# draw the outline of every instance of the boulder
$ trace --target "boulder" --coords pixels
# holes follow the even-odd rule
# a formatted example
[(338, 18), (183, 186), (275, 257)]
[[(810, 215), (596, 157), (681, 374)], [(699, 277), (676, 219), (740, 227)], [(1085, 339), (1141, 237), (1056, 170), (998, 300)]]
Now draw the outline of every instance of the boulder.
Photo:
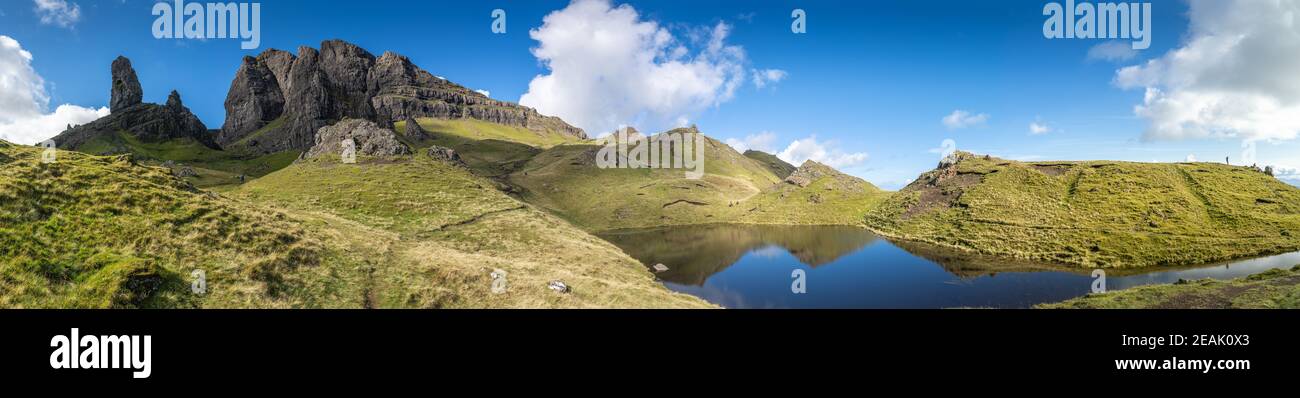
[(554, 291), (561, 293), (568, 293), (572, 291), (569, 286), (563, 282), (559, 280), (553, 280), (548, 284), (548, 288)]
[(464, 163), (457, 153), (452, 149), (435, 145), (433, 145), (426, 150), (426, 154), (432, 158), (453, 163), (460, 165), (464, 165)]
[(405, 121), (404, 135), (411, 139), (420, 140), (424, 140), (432, 138), (419, 124), (416, 119), (408, 117)]
[(381, 127), (371, 121), (362, 119), (347, 119), (332, 125), (321, 128), (316, 135), (316, 144), (302, 156), (307, 159), (333, 154), (339, 154), (344, 147), (344, 141), (351, 140), (354, 144), (356, 156), (377, 157), (388, 157), (412, 154), (411, 149), (398, 140), (394, 131)]

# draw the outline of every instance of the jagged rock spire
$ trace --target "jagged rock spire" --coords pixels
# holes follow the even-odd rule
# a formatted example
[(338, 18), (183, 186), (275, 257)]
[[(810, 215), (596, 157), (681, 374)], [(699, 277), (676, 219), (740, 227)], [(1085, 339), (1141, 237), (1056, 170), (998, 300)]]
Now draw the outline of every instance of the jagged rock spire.
[(110, 100), (110, 111), (115, 112), (142, 103), (143, 91), (130, 60), (122, 56), (118, 56), (111, 64), (112, 82), (112, 86)]

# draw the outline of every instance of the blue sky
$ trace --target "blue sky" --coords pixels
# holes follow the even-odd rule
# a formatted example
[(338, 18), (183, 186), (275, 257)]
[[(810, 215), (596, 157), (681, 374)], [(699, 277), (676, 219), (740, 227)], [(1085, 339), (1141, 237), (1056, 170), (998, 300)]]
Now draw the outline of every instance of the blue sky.
[[(1187, 127), (1151, 135), (1153, 124), (1182, 117), (1170, 112), (1134, 113), (1137, 105), (1158, 106), (1222, 89), (1149, 76), (1155, 72), (1197, 70), (1171, 59), (1129, 83), (1117, 82), (1117, 70), (1162, 57), (1224, 27), (1193, 29), (1188, 21), (1208, 17), (1181, 1), (1154, 1), (1151, 48), (1133, 53), (1119, 51), (1108, 60), (1088, 55), (1108, 40), (1045, 39), (1043, 1), (614, 1), (606, 12), (630, 5), (637, 23), (651, 22), (686, 50), (681, 62), (707, 69), (703, 76), (738, 83), (734, 89), (667, 83), (647, 91), (670, 96), (689, 88), (694, 106), (674, 101), (623, 100), (635, 93), (611, 92), (607, 99), (587, 106), (615, 106), (639, 114), (626, 122), (659, 127), (666, 115), (698, 125), (708, 135), (787, 155), (797, 161), (808, 158), (826, 161), (888, 189), (897, 189), (937, 163), (942, 140), (951, 139), (960, 149), (1020, 160), (1068, 160), (1101, 159), (1173, 162), (1192, 156), (1203, 161), (1239, 160), (1245, 141), (1254, 142), (1258, 163), (1300, 167), (1293, 125), (1275, 118), (1245, 116), (1222, 122), (1200, 120), (1213, 134)], [(543, 17), (571, 6), (568, 1), (262, 1), (261, 48), (242, 51), (236, 39), (160, 40), (151, 35), (153, 0), (41, 0), (66, 3), (62, 21), (30, 0), (0, 2), (0, 31), (31, 54), (30, 68), (43, 79), (45, 113), (64, 103), (94, 109), (108, 104), (110, 61), (119, 54), (132, 58), (149, 102), (163, 102), (171, 89), (179, 90), (186, 104), (211, 128), (218, 128), (224, 119), (223, 101), (241, 57), (272, 48), (291, 50), (333, 38), (351, 41), (378, 55), (387, 49), (403, 54), (428, 71), (503, 100), (520, 102), (537, 76), (562, 75), (529, 50), (543, 46), (529, 31), (543, 28)], [(722, 25), (724, 46), (742, 49), (743, 55), (711, 55), (706, 47)], [(535, 94), (534, 101), (564, 102), (568, 93), (588, 93), (565, 88)], [(807, 13), (807, 34), (791, 33), (791, 11), (797, 7)], [(555, 60), (588, 55), (554, 38)], [(506, 34), (493, 34), (491, 12), (498, 7), (507, 11)], [(967, 112), (967, 127), (946, 126), (943, 119), (959, 110)], [(782, 78), (756, 85), (753, 74), (778, 70)], [(588, 65), (576, 65), (562, 73), (576, 80)], [(1146, 100), (1143, 88), (1158, 88), (1168, 95)], [(572, 114), (602, 112), (556, 103)], [(609, 76), (632, 79), (646, 76), (629, 72)], [(1285, 111), (1291, 97), (1277, 93)], [(1048, 131), (1032, 134), (1031, 122)], [(65, 18), (75, 3), (76, 18)], [(667, 59), (649, 63), (660, 67)]]

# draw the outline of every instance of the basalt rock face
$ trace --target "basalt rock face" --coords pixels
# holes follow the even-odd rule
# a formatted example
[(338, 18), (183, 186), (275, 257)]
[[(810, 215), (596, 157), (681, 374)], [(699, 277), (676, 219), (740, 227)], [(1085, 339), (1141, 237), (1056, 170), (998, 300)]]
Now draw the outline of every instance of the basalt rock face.
[[(332, 99), (330, 114), (355, 118), (374, 119), (374, 109), (370, 106), (368, 80), (369, 72), (375, 61), (375, 57), (365, 50), (350, 43), (337, 40), (322, 42), (319, 67), (326, 79), (327, 89)], [(392, 120), (384, 120), (383, 122), (392, 122)]]
[(356, 156), (381, 157), (397, 156), (413, 154), (411, 149), (397, 139), (396, 133), (389, 129), (378, 126), (372, 121), (361, 119), (347, 119), (330, 126), (321, 128), (315, 138), (315, 145), (302, 155), (303, 159), (308, 159), (331, 154), (341, 154), (345, 146), (344, 141), (352, 140)]
[[(532, 109), (507, 102), (494, 100), (466, 88), (437, 77), (415, 66), (407, 57), (388, 52), (377, 58), (365, 50), (347, 42), (333, 40), (322, 43), (319, 51), (309, 47), (300, 47), (296, 56), (280, 50), (267, 50), (257, 57), (245, 60), (232, 84), (227, 100), (227, 118), (220, 137), (223, 144), (239, 142), (266, 152), (309, 148), (316, 143), (315, 134), (320, 128), (345, 118), (364, 119), (383, 125), (420, 117), (449, 119), (470, 118), (525, 128), (538, 132), (554, 132), (585, 138), (583, 131), (554, 117), (543, 116)], [(269, 79), (279, 87), (283, 105), (278, 113), (274, 110), (276, 101)], [(247, 137), (278, 118), (284, 119), (278, 128)]]
[(223, 127), (216, 140), (223, 145), (227, 146), (274, 121), (284, 112), (284, 94), (272, 69), (267, 64), (252, 57), (244, 57), (243, 63), (237, 73), (225, 102), (226, 119)]
[(110, 97), (110, 111), (114, 113), (132, 106), (137, 105), (142, 103), (143, 91), (132, 65), (129, 59), (119, 56), (111, 63), (112, 85)]
[[(206, 126), (184, 105), (178, 92), (172, 91), (165, 105), (139, 103), (140, 93), (129, 88), (139, 89), (139, 84), (134, 71), (130, 69), (130, 61), (120, 57), (112, 65), (114, 84), (113, 98), (114, 106), (122, 106), (111, 110), (111, 114), (89, 123), (69, 128), (53, 139), (58, 147), (64, 149), (76, 149), (95, 138), (123, 131), (144, 142), (159, 142), (181, 138), (192, 138), (204, 145), (215, 149), (219, 148)], [(118, 85), (128, 87), (119, 94)], [(132, 97), (136, 103), (128, 106)]]

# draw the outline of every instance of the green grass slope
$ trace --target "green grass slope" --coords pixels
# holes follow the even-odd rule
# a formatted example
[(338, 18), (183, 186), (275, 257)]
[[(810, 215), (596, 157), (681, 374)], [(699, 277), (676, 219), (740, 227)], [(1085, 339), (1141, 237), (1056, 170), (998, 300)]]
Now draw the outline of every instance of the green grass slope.
[(394, 129), (405, 143), (413, 148), (419, 149), (434, 145), (455, 149), (462, 159), (476, 174), (492, 177), (500, 177), (516, 170), (543, 150), (557, 145), (579, 141), (576, 137), (556, 132), (540, 133), (520, 127), (510, 126), (472, 119), (460, 119), (452, 120), (428, 118), (418, 118), (417, 122), (424, 131), (428, 133), (428, 137), (405, 137), (406, 121), (400, 121), (394, 124)]
[[(363, 259), (342, 249), (316, 226), (306, 225), (283, 213), (265, 210), (195, 189), (163, 168), (140, 165), (129, 156), (96, 156), (60, 150), (55, 163), (41, 163), (41, 149), (0, 143), (0, 308), (40, 308), (359, 307), (362, 302)], [(206, 272), (207, 293), (191, 293), (192, 271)]]
[(765, 152), (753, 150), (747, 150), (742, 154), (746, 157), (753, 159), (766, 167), (775, 175), (780, 178), (785, 178), (795, 171), (797, 167), (788, 163), (774, 155)]
[(1300, 190), (1253, 169), (1208, 163), (1159, 164), (1103, 161), (1024, 163), (963, 153), (956, 164), (929, 172), (866, 214), (867, 225), (885, 235), (948, 246), (986, 254), (1091, 267), (1115, 268), (1189, 265), (1300, 249)]
[(1036, 307), (1053, 309), (1104, 308), (1144, 309), (1149, 308), (1206, 309), (1242, 308), (1247, 309), (1300, 309), (1300, 265), (1287, 270), (1276, 269), (1242, 278), (1225, 281), (1206, 279), (1169, 284), (1143, 286), (1100, 294), (1092, 294), (1058, 303), (1044, 304)]
[(102, 134), (71, 150), (97, 155), (109, 155), (132, 154), (136, 160), (153, 165), (167, 164), (175, 173), (187, 168), (195, 173), (184, 178), (200, 188), (221, 188), (240, 184), (239, 176), (244, 174), (245, 180), (262, 176), (287, 166), (299, 156), (299, 152), (292, 151), (264, 154), (236, 146), (223, 150), (212, 149), (191, 138), (181, 138), (158, 142), (143, 142), (124, 130), (111, 134)]
[[(493, 190), (490, 183), (458, 168), (423, 157), (404, 161), (346, 165), (324, 161), (296, 164), (225, 196), (196, 189), (164, 168), (144, 165), (127, 156), (98, 156), (59, 150), (56, 163), (41, 163), (41, 149), (0, 142), (0, 308), (261, 308), (486, 307), (709, 307), (703, 301), (663, 289), (644, 268), (609, 244)], [(507, 270), (507, 292), (492, 295), (490, 271)], [(206, 290), (201, 295), (190, 290), (194, 271), (206, 273)], [(546, 288), (550, 280), (566, 281), (573, 292), (560, 294)]]
[[(347, 225), (352, 232), (337, 238), (348, 242), (349, 250), (368, 259), (370, 284), (366, 300), (377, 307), (508, 307), (512, 308), (665, 307), (710, 307), (707, 303), (693, 297), (671, 292), (659, 285), (643, 265), (619, 251), (615, 246), (499, 192), (491, 181), (451, 164), (418, 155), (406, 161), (364, 160), (354, 165), (319, 159), (301, 162), (254, 181), (230, 193), (233, 197), (317, 219), (329, 225)], [(490, 274), (496, 269), (506, 271), (506, 293), (493, 294)], [(552, 280), (564, 281), (573, 291), (561, 294), (546, 288)]]

